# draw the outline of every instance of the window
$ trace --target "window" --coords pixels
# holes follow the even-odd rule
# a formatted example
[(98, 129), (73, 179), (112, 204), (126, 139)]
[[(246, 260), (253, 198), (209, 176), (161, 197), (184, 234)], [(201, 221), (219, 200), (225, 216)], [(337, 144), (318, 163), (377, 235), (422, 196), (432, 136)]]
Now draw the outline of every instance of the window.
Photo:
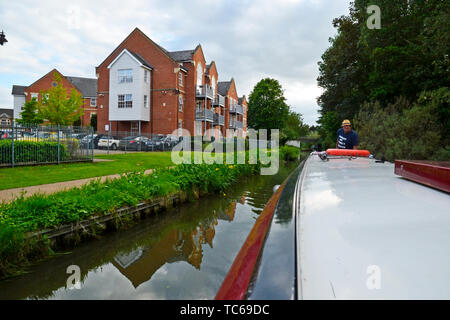
[(122, 69), (118, 71), (119, 80), (118, 78), (119, 83), (129, 83), (133, 82), (133, 76), (132, 69)]
[(179, 72), (178, 77), (179, 81), (179, 85), (182, 86), (183, 86), (183, 76), (182, 72)]
[(146, 95), (144, 95), (144, 108), (148, 108), (148, 96)]
[(197, 102), (196, 109), (198, 112), (202, 111), (202, 102)]
[(198, 87), (202, 86), (203, 82), (203, 68), (200, 62), (197, 66), (197, 87)]
[(118, 95), (118, 108), (132, 108), (132, 95), (130, 94), (127, 94), (123, 95)]
[(56, 87), (57, 86), (57, 82), (53, 81), (52, 83), (52, 87)]
[(179, 120), (178, 123), (178, 136), (181, 136), (182, 134), (182, 120)]
[(38, 99), (38, 93), (31, 93), (31, 98), (33, 99), (34, 98)]
[(125, 97), (125, 107), (128, 108), (132, 108), (132, 95), (130, 94), (126, 94)]
[(91, 98), (90, 101), (90, 105), (91, 107), (95, 107), (96, 105), (96, 100), (98, 99), (95, 98)]
[(148, 71), (146, 70), (144, 70), (144, 82), (147, 83), (148, 83)]
[(183, 98), (180, 94), (179, 99), (179, 111), (183, 111)]

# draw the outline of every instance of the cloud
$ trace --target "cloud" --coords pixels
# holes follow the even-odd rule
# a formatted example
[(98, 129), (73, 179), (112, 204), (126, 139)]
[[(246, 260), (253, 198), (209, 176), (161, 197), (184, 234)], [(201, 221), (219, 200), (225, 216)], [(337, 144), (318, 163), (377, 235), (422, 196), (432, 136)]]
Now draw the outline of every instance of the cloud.
[(0, 104), (12, 105), (11, 88), (13, 84), (28, 85), (55, 67), (66, 75), (95, 77), (95, 67), (137, 26), (156, 42), (170, 50), (192, 49), (200, 43), (208, 60), (216, 60), (221, 80), (235, 78), (239, 95), (249, 94), (255, 84), (263, 77), (277, 78), (285, 89), (289, 105), (298, 112), (303, 113), (306, 122), (313, 124), (316, 119), (317, 104), (315, 99), (319, 92), (316, 85), (318, 73), (317, 63), (322, 53), (329, 45), (328, 40), (334, 33), (331, 23), (332, 19), (348, 12), (348, 1), (321, 0), (201, 1), (166, 1), (162, 0), (144, 1), (135, 0), (119, 1), (100, 1), (82, 0), (70, 3), (56, 0), (42, 0), (37, 7), (35, 1), (25, 0), (20, 2), (9, 1), (0, 7), (0, 21), (9, 41), (6, 45), (0, 48)]

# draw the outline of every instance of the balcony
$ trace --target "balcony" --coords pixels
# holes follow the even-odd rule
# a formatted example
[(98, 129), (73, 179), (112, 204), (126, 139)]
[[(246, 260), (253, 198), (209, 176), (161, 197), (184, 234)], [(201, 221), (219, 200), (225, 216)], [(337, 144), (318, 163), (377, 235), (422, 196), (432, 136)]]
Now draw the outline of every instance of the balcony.
[(232, 104), (231, 106), (230, 104), (230, 108), (229, 112), (232, 114), (243, 114), (243, 107), (240, 105), (236, 104)]
[(202, 86), (197, 86), (196, 93), (196, 97), (198, 98), (202, 98), (213, 99), (213, 91), (212, 87), (206, 84)]
[(221, 95), (217, 95), (213, 102), (213, 106), (218, 106), (225, 107), (225, 97)]
[(243, 129), (243, 123), (239, 121), (235, 121), (231, 120), (229, 122), (229, 128), (232, 129)]
[(224, 117), (224, 116), (217, 113), (214, 113), (214, 118), (213, 125), (219, 125), (223, 126), (225, 122)]
[(214, 120), (214, 113), (212, 110), (203, 108), (201, 109), (197, 109), (196, 112), (196, 120), (213, 122)]

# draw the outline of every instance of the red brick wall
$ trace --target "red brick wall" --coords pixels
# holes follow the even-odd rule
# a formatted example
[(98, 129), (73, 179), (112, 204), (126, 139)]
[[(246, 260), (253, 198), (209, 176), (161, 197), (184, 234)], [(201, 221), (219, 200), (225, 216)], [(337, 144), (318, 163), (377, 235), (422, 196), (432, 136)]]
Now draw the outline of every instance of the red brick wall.
[[(48, 90), (53, 87), (53, 82), (55, 82), (54, 75), (55, 71), (61, 78), (63, 87), (66, 88), (68, 95), (70, 95), (72, 89), (74, 89), (81, 94), (73, 84), (69, 81), (68, 81), (58, 70), (54, 69), (48, 73), (41, 78), (25, 89), (26, 95), (26, 101), (31, 100), (31, 93), (39, 93), (38, 99), (41, 100), (41, 91)], [(86, 126), (90, 125), (90, 115), (92, 112), (96, 113), (96, 108), (90, 107), (90, 99), (86, 97), (83, 101), (84, 114), (81, 119), (82, 126)]]
[[(109, 88), (109, 70), (107, 67), (125, 48), (129, 50), (137, 53), (150, 63), (154, 68), (151, 75), (151, 85), (152, 89), (150, 101), (150, 123), (141, 123), (141, 130), (143, 134), (160, 133), (165, 134), (170, 133), (177, 128), (178, 112), (178, 94), (173, 90), (177, 88), (177, 74), (173, 71), (179, 65), (172, 60), (155, 44), (144, 34), (137, 28), (95, 69), (98, 76), (98, 126), (98, 132), (105, 132), (105, 124), (108, 124), (109, 98), (108, 94)], [(125, 122), (119, 124), (112, 122), (112, 130), (129, 130), (130, 124)], [(162, 89), (168, 89), (163, 92)]]

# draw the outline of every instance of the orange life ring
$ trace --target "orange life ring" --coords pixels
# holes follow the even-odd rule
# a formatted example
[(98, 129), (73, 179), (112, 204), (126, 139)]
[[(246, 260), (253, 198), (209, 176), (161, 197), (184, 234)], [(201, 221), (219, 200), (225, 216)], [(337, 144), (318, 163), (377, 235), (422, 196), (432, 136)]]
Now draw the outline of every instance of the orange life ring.
[(368, 150), (364, 150), (344, 149), (327, 149), (326, 151), (327, 155), (339, 156), (343, 156), (362, 157), (368, 157), (370, 156), (370, 152)]

